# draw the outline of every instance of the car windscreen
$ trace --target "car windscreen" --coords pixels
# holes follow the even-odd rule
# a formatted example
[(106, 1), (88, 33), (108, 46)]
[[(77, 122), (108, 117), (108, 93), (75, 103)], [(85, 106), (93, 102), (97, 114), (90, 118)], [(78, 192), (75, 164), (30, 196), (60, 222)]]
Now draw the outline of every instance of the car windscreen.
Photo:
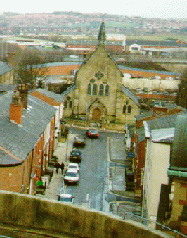
[(91, 133), (97, 134), (99, 132), (96, 130), (90, 130), (90, 134)]
[(72, 151), (71, 154), (74, 155), (80, 155), (80, 152), (78, 151)]
[(72, 172), (68, 172), (67, 171), (66, 176), (71, 177), (76, 177), (77, 175), (77, 174)]
[(77, 166), (75, 165), (69, 165), (68, 168), (73, 168), (77, 169)]

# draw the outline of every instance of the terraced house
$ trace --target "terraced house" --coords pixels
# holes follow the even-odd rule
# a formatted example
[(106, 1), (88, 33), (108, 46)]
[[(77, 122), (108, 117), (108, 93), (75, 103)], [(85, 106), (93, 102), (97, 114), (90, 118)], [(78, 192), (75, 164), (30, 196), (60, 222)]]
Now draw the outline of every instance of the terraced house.
[(56, 108), (36, 97), (28, 94), (26, 85), (19, 85), (17, 91), (8, 91), (0, 96), (0, 141), (0, 175), (1, 173), (0, 182), (0, 189), (10, 191), (21, 193), (34, 194), (36, 186), (36, 182), (41, 180), (43, 175), (44, 175), (48, 165), (48, 161), (51, 159), (55, 144), (55, 124), (57, 125), (55, 120)]

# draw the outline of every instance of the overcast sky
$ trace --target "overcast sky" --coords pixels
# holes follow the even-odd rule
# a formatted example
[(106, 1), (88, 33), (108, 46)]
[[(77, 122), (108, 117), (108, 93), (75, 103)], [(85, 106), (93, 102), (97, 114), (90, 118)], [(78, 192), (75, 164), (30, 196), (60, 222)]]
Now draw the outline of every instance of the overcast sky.
[(7, 12), (30, 13), (37, 13), (59, 11), (73, 11), (85, 13), (102, 13), (117, 14), (131, 16), (138, 16), (152, 18), (152, 17), (161, 18), (187, 18), (187, 0), (158, 0), (154, 1), (142, 0), (115, 0), (111, 1), (107, 0), (96, 0), (92, 1), (80, 0), (45, 0), (32, 0), (28, 1), (24, 0), (5, 0), (1, 5), (0, 12)]

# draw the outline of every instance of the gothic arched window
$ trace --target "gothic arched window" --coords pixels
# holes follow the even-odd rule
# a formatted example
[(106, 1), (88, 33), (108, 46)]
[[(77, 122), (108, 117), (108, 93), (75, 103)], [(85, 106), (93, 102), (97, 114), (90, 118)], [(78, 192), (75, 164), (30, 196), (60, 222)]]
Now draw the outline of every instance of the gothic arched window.
[(123, 114), (127, 113), (126, 112), (126, 105), (124, 105), (123, 108)]
[(93, 90), (92, 94), (95, 95), (97, 95), (97, 84), (93, 84)]
[(106, 85), (105, 88), (105, 96), (109, 96), (109, 85)]
[(104, 85), (102, 84), (100, 84), (99, 93), (100, 96), (103, 96)]
[(87, 94), (90, 95), (91, 95), (91, 84), (89, 82), (88, 87)]
[(69, 102), (69, 107), (72, 108), (72, 101)]
[(128, 106), (127, 111), (130, 115), (131, 112), (131, 108), (132, 110), (131, 106)]

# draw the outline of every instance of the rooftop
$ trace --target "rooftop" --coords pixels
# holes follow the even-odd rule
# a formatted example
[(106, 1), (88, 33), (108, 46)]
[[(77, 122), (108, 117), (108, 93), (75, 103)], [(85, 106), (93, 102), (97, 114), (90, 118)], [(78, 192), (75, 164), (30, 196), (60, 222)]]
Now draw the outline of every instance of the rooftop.
[(47, 125), (52, 119), (55, 113), (56, 109), (46, 103), (35, 97), (28, 95), (28, 104), (27, 109), (23, 109), (22, 120), (22, 124), (18, 126), (18, 125), (13, 123), (9, 120), (9, 116), (10, 104), (12, 99), (13, 91), (10, 91), (0, 96), (0, 135), (1, 133), (0, 142), (0, 152), (2, 156), (0, 162), (0, 166), (20, 164), (24, 161), (30, 152), (34, 147), (39, 137), (44, 131)]

